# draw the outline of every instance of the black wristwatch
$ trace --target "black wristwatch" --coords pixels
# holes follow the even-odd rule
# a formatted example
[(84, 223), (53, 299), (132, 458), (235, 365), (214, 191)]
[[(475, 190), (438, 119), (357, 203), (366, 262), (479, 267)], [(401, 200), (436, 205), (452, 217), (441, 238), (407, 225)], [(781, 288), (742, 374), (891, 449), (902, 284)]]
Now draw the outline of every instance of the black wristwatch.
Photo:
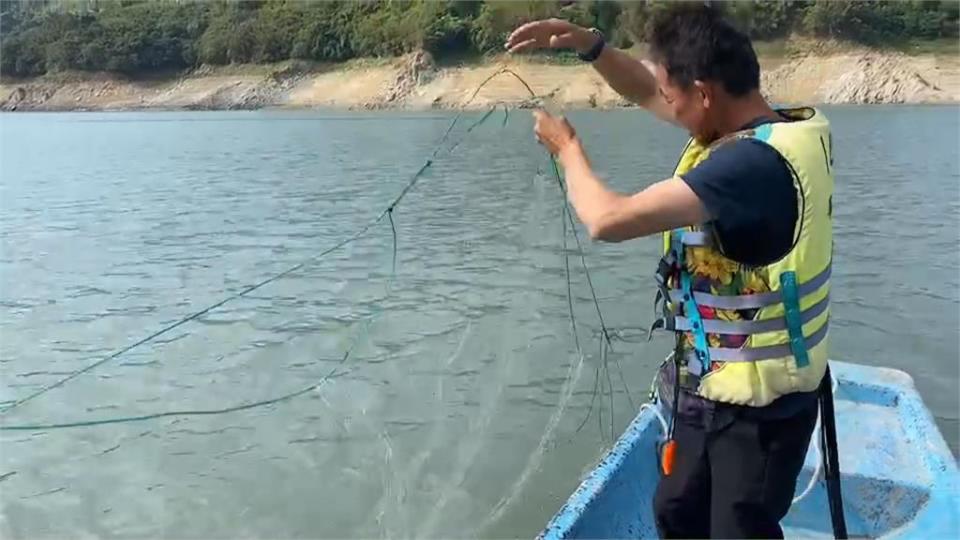
[(597, 41), (591, 49), (585, 53), (577, 53), (578, 57), (583, 61), (588, 62), (593, 62), (599, 57), (605, 46), (605, 40), (603, 35), (598, 28), (590, 28), (589, 31), (597, 35), (599, 39)]

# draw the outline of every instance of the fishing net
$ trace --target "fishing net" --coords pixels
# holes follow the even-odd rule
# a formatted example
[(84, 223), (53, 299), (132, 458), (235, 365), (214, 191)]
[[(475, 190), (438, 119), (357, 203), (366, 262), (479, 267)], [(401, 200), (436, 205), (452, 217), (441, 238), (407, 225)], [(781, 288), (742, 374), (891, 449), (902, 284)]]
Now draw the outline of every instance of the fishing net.
[[(485, 112), (435, 119), (439, 143), (407, 140), (394, 163), (382, 161), (361, 180), (317, 196), (291, 198), (326, 218), (321, 229), (309, 220), (233, 224), (216, 265), (188, 248), (221, 241), (216, 230), (181, 237), (160, 227), (148, 252), (154, 258), (207, 267), (202, 276), (222, 275), (222, 294), (182, 300), (162, 311), (188, 314), (157, 322), (156, 307), (131, 294), (107, 309), (140, 316), (124, 321), (125, 346), (75, 338), (33, 354), (23, 354), (29, 335), (6, 345), (2, 418), (4, 508), (0, 525), (4, 537), (38, 535), (212, 537), (480, 537), (534, 534), (575, 486), (581, 471), (611, 443), (645, 398), (650, 362), (638, 369), (636, 359), (647, 338), (639, 327), (611, 326), (611, 321), (645, 320), (618, 307), (611, 316), (602, 305), (623, 291), (603, 290), (587, 260), (588, 247), (568, 205), (558, 167), (529, 137), (529, 120), (497, 104)], [(232, 269), (230, 254), (241, 248), (258, 249), (257, 282)], [(464, 171), (459, 164), (473, 153), (489, 156), (483, 169)], [(504, 210), (504, 199), (528, 201), (519, 211)], [(269, 216), (299, 215), (303, 208), (277, 208)], [(498, 245), (499, 258), (491, 260), (479, 246)], [(76, 297), (95, 297), (101, 289), (92, 283)], [(343, 162), (341, 169), (367, 170), (370, 164)], [(512, 71), (499, 69), (491, 78), (510, 77), (525, 85)], [(274, 186), (266, 180), (259, 186), (267, 201)], [(264, 230), (274, 231), (277, 242), (263, 244)], [(427, 157), (415, 165), (411, 146)], [(498, 223), (499, 227), (475, 228), (477, 222)]]

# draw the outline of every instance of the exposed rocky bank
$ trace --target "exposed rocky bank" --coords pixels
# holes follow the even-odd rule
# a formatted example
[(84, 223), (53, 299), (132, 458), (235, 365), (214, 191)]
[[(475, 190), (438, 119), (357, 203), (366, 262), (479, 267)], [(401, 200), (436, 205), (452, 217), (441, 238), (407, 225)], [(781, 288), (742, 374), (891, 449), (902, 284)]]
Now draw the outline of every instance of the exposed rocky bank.
[[(63, 74), (26, 80), (0, 80), (0, 110), (11, 111), (134, 110), (247, 110), (265, 108), (410, 109), (456, 109), (464, 106), (484, 79), (502, 67), (509, 67), (524, 79), (539, 96), (550, 96), (553, 103), (564, 108), (610, 108), (630, 105), (609, 88), (590, 66), (540, 63), (519, 56), (481, 65), (438, 67), (427, 53), (421, 52), (386, 61), (360, 61), (331, 66), (291, 62), (273, 66), (205, 67), (167, 78), (131, 79), (109, 74)], [(789, 57), (761, 58), (763, 92), (777, 104), (960, 103), (960, 54), (908, 55), (864, 49), (827, 54), (818, 53)], [(522, 106), (529, 101), (528, 91), (513, 77), (498, 77), (483, 87), (469, 107), (482, 109), (495, 103)]]

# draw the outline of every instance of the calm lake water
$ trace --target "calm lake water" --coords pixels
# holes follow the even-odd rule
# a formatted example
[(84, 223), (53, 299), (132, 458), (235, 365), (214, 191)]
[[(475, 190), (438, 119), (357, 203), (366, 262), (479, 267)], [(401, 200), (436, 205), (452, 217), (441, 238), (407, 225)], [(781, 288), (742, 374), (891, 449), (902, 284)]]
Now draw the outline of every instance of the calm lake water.
[[(70, 422), (180, 410), (221, 409), (320, 386), (290, 401), (238, 412), (71, 429), (44, 429), (0, 434), (0, 537), (318, 538), (323, 537), (532, 537), (560, 506), (585, 472), (632, 417), (671, 341), (664, 335), (647, 342), (658, 240), (647, 239), (615, 245), (592, 244), (580, 234), (604, 319), (620, 336), (601, 370), (598, 319), (571, 233), (563, 252), (562, 198), (532, 131), (528, 112), (497, 113), (468, 135), (465, 128), (481, 116), (473, 113), (452, 134), (451, 142), (468, 137), (450, 153), (444, 150), (393, 213), (397, 242), (394, 280), (391, 223), (383, 219), (355, 242), (4, 414), (3, 424)], [(0, 302), (0, 400), (17, 400), (245, 287), (316, 256), (376, 218), (422, 165), (453, 118), (450, 114), (233, 112), (221, 113), (16, 114), (0, 116)], [(831, 348), (834, 359), (904, 369), (912, 375), (956, 453), (958, 439), (960, 122), (957, 107), (844, 107), (826, 109), (834, 125), (837, 192), (835, 197), (836, 253)], [(597, 169), (619, 190), (636, 190), (669, 175), (685, 136), (637, 111), (572, 113)], [(579, 362), (568, 313), (566, 258), (583, 359)]]

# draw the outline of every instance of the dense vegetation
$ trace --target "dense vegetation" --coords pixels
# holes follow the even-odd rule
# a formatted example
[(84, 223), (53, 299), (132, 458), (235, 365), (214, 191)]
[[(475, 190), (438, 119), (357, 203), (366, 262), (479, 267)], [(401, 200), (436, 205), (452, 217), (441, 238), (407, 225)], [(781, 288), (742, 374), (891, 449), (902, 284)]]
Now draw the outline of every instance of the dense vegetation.
[[(522, 21), (549, 16), (563, 17), (587, 26), (598, 26), (620, 47), (642, 38), (649, 15), (668, 4), (666, 0), (626, 1), (597, 0), (573, 2), (547, 1), (413, 0), (353, 1), (273, 0), (0, 0), (0, 74), (26, 76), (61, 70), (104, 70), (130, 73), (187, 68), (201, 64), (261, 63), (292, 59), (340, 61), (356, 57), (391, 56), (423, 47), (441, 59), (499, 50), (506, 34)], [(794, 33), (887, 45), (905, 40), (957, 36), (960, 4), (957, 0), (864, 1), (806, 0), (726, 2), (720, 4), (755, 38), (771, 39)]]

